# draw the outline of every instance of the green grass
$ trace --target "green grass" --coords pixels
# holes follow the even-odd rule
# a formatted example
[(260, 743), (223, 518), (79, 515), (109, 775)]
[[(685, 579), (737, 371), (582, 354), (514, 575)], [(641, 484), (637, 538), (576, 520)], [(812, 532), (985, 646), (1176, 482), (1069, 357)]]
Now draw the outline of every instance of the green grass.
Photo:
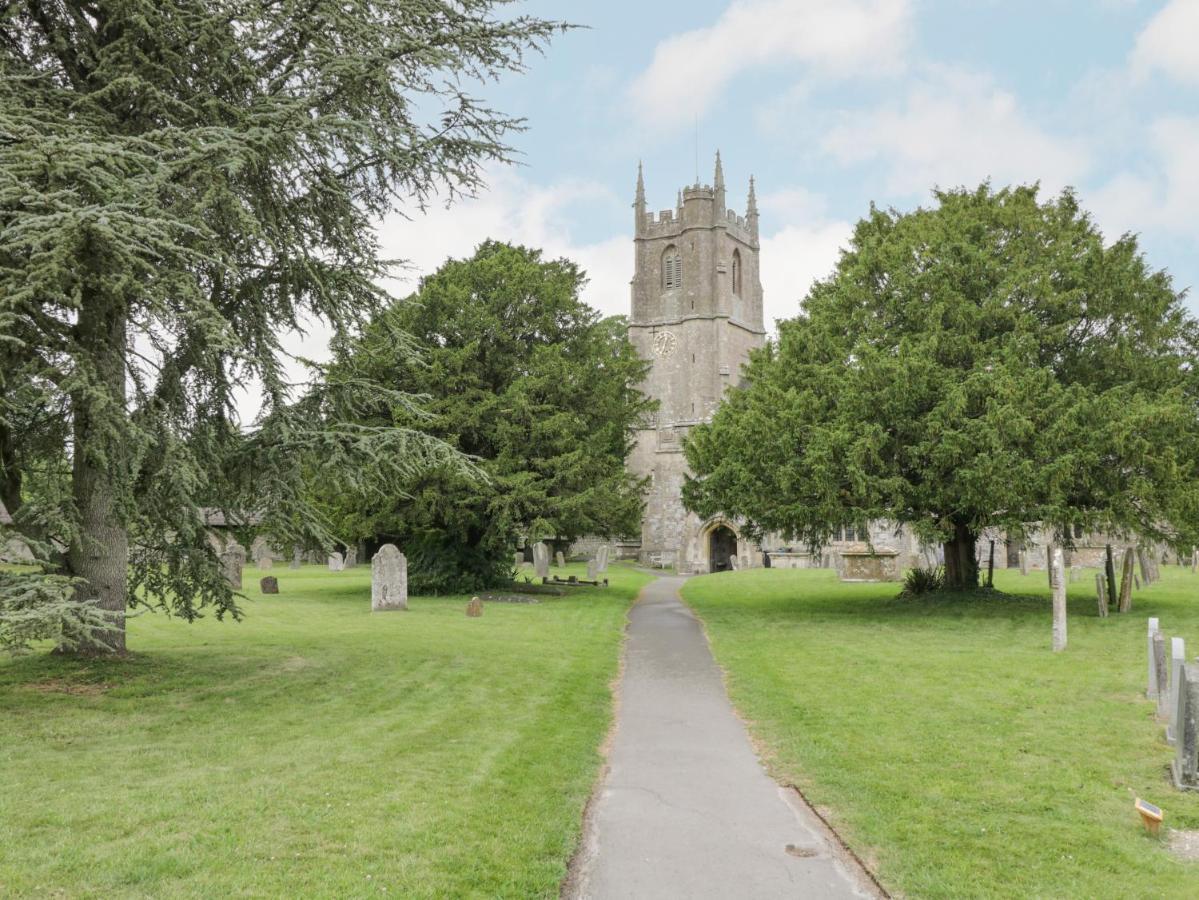
[(718, 574), (688, 581), (683, 595), (705, 621), (717, 659), (727, 671), (732, 700), (747, 719), (776, 778), (797, 784), (893, 891), (912, 897), (1077, 897), (1082, 898), (1199, 897), (1199, 863), (1180, 863), (1162, 841), (1146, 836), (1132, 807), (1136, 795), (1163, 806), (1169, 828), (1199, 829), (1199, 795), (1183, 795), (1168, 785), (1166, 768), (1173, 754), (1146, 698), (1146, 616), (1159, 616), (1166, 634), (1186, 637), (1190, 655), (1199, 652), (1199, 576), (1164, 566), (1162, 582), (1136, 594), (1132, 614), (1098, 619), (1091, 571), (1069, 589), (1069, 648), (1062, 654), (1051, 653), (1051, 609), (1045, 573), (997, 572), (995, 585), (1007, 595), (897, 600), (898, 585), (840, 584), (832, 572), (761, 570)]
[(77, 665), (44, 654), (0, 662), (0, 896), (136, 897), (303, 896), (555, 896), (578, 835), (583, 807), (602, 763), (598, 750), (612, 718), (611, 693), (628, 605), (647, 577), (616, 566), (608, 591), (588, 589), (533, 605), (488, 604), (481, 619), (465, 618), (465, 597), (412, 599), (410, 612), (370, 614), (368, 566), (335, 575), (311, 566), (298, 571), (275, 567), (282, 594), (259, 597), (256, 570), (246, 569), (247, 617), (242, 623), (205, 621), (192, 625), (152, 615), (130, 621), (130, 661)]

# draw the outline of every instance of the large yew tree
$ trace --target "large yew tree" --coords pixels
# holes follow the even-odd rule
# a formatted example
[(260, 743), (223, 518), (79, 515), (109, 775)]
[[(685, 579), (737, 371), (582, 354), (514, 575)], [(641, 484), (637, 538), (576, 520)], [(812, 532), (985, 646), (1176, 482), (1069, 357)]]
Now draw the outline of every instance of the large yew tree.
[(905, 214), (877, 209), (859, 223), (833, 274), (813, 287), (798, 318), (780, 323), (778, 339), (754, 356), (747, 368), (748, 388), (733, 393), (708, 425), (694, 429), (686, 451), (696, 478), (685, 487), (687, 503), (706, 516), (719, 512), (745, 519), (753, 530), (820, 545), (841, 525), (883, 519), (910, 526), (924, 541), (944, 543), (947, 581), (953, 587), (977, 586), (976, 541), (989, 525), (1018, 533), (1030, 523), (1042, 523), (1067, 547), (1075, 525), (1189, 548), (1199, 534), (1199, 385), (1196, 368), (1199, 332), (1166, 273), (1149, 269), (1131, 234), (1108, 245), (1070, 191), (1042, 203), (1035, 187), (995, 190), (985, 184), (976, 190), (936, 192), (936, 205)]
[[(534, 18), (503, 16), (504, 0), (20, 0), (0, 4), (0, 496), (45, 566), (36, 572), (0, 573), (0, 642), (15, 644), (46, 636), (80, 652), (124, 651), (124, 613), (130, 603), (164, 608), (190, 618), (206, 607), (237, 614), (206, 538), (200, 508), (204, 503), (259, 513), (280, 540), (331, 544), (327, 523), (305, 496), (300, 460), (315, 459), (328, 479), (371, 458), (401, 477), (457, 457), (418, 429), (345, 427), (363, 397), (346, 385), (325, 384), (321, 428), (291, 412), (281, 335), (311, 321), (324, 321), (339, 337), (352, 332), (387, 300), (376, 284), (388, 267), (379, 259), (374, 222), (398, 206), (414, 211), (436, 191), (444, 198), (480, 186), (480, 165), (509, 158), (505, 136), (521, 125), (472, 98), (469, 86), (521, 68), (523, 53), (541, 48), (558, 26)], [(232, 414), (236, 391), (247, 384), (262, 392), (263, 415), (250, 435), (242, 434)]]
[[(476, 461), (474, 473), (447, 466), (431, 469), (398, 490), (364, 500), (336, 485), (328, 492), (342, 533), (358, 538), (384, 537), (396, 541), (408, 557), (411, 586), (424, 591), (476, 590), (510, 579), (513, 550), (521, 537), (570, 540), (582, 535), (623, 535), (637, 530), (642, 507), (640, 482), (624, 468), (636, 425), (652, 404), (638, 389), (648, 369), (627, 340), (627, 324), (620, 318), (604, 318), (579, 297), (586, 275), (572, 261), (544, 259), (540, 251), (488, 240), (470, 258), (450, 260), (421, 282), (420, 289), (376, 318), (360, 340), (347, 346), (329, 375), (372, 386), (372, 395), (423, 396), (421, 409), (381, 401), (361, 422), (365, 426), (421, 427)], [(407, 335), (418, 341), (419, 360), (414, 360), (397, 335)], [(368, 484), (379, 476), (369, 465), (358, 476)]]

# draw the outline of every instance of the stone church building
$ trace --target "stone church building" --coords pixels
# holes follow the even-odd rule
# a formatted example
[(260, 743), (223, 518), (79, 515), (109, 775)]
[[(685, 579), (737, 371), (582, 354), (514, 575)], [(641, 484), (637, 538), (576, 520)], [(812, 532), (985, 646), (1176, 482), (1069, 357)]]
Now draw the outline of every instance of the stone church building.
[(647, 207), (643, 175), (639, 168), (634, 207), (635, 264), (632, 281), (629, 339), (641, 356), (652, 363), (643, 391), (660, 403), (657, 412), (639, 429), (628, 465), (632, 472), (650, 478), (638, 554), (642, 563), (675, 568), (682, 572), (703, 572), (761, 564), (761, 551), (739, 538), (735, 524), (721, 519), (703, 521), (683, 508), (681, 493), (687, 466), (681, 445), (691, 426), (709, 420), (728, 386), (735, 385), (751, 350), (764, 344), (763, 296), (759, 273), (759, 218), (752, 178), (744, 216), (729, 207), (721, 161), (718, 153), (712, 185), (695, 184), (680, 190), (675, 208), (653, 213)]

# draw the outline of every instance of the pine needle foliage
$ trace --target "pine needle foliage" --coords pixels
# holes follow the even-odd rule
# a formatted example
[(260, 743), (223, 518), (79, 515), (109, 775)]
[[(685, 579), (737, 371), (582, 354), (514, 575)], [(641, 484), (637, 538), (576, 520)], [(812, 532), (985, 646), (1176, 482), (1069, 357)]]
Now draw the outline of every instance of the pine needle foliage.
[[(323, 389), (321, 417), (293, 404), (282, 335), (320, 321), (339, 339), (356, 331), (388, 299), (377, 284), (390, 268), (381, 258), (374, 223), (396, 209), (415, 215), (434, 196), (451, 199), (482, 187), (482, 166), (511, 159), (508, 137), (523, 124), (486, 106), (467, 89), (520, 69), (563, 26), (527, 16), (503, 17), (503, 0), (28, 0), (0, 3), (0, 493), (20, 535), (54, 549), (36, 570), (0, 582), (0, 610), (21, 609), (22, 625), (0, 631), (6, 644), (47, 636), (82, 652), (123, 651), (123, 616), (128, 604), (165, 609), (191, 620), (207, 607), (218, 616), (239, 615), (235, 595), (221, 579), (200, 511), (204, 505), (256, 512), (280, 542), (330, 545), (329, 523), (306, 497), (308, 467), (330, 480), (346, 478), (371, 459), (380, 473), (410, 477), (427, 465), (463, 465), (459, 457), (419, 428), (353, 426), (356, 398), (350, 386), (331, 382)], [(110, 623), (103, 641), (71, 640), (60, 624), (67, 600), (103, 611)], [(236, 391), (260, 385), (263, 415), (246, 433), (234, 417)], [(29, 624), (39, 608), (46, 611), (45, 628)]]

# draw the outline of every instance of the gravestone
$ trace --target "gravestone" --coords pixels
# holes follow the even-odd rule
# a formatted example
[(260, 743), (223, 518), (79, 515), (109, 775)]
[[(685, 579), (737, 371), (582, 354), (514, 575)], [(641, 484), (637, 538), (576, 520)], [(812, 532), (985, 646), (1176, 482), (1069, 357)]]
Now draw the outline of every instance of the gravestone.
[(242, 574), (246, 560), (246, 550), (239, 544), (235, 542), (226, 548), (221, 557), (222, 574), (229, 585), (239, 591), (242, 587)]
[(1167, 741), (1172, 744), (1175, 742), (1177, 733), (1177, 718), (1178, 694), (1182, 668), (1185, 664), (1185, 640), (1180, 637), (1172, 637), (1170, 652), (1170, 683), (1168, 708), (1170, 719), (1167, 729)]
[(372, 611), (406, 610), (408, 606), (407, 599), (407, 579), (406, 558), (395, 545), (388, 543), (379, 548), (372, 560), (372, 574), (371, 589)]
[(1148, 665), (1147, 698), (1156, 699), (1158, 695), (1158, 686), (1156, 678), (1156, 670), (1154, 662), (1153, 648), (1154, 636), (1160, 630), (1158, 617), (1149, 617), (1148, 622)]
[(1130, 612), (1132, 607), (1133, 558), (1133, 548), (1128, 548), (1124, 553), (1119, 591), (1119, 599), (1118, 610), (1122, 613)]
[(1136, 554), (1140, 572), (1140, 583), (1147, 587), (1153, 581), (1153, 574), (1145, 550), (1137, 547)]
[(728, 557), (728, 565), (730, 570), (736, 570), (739, 568), (738, 559), (735, 554)]
[(598, 573), (606, 573), (608, 568), (610, 551), (608, 545), (605, 544), (598, 547), (596, 559)]
[(555, 554), (555, 562), (557, 567), (561, 568), (565, 567), (565, 559), (564, 555), (562, 551), (557, 551)]
[(260, 579), (260, 589), (263, 594), (278, 594), (279, 590), (277, 577), (267, 576)]
[(483, 604), (480, 598), (476, 596), (471, 599), (467, 605), (466, 610), (466, 617), (481, 617), (483, 613)]
[(587, 561), (587, 580), (594, 581), (598, 580), (598, 563), (595, 559)]
[(343, 563), (343, 568), (351, 568), (357, 565), (357, 547), (351, 547), (346, 550)]
[(1067, 645), (1066, 592), (1063, 551), (1060, 547), (1054, 547), (1051, 558), (1053, 609), (1052, 646), (1054, 652), (1063, 651)]
[(1175, 758), (1171, 767), (1175, 787), (1181, 790), (1199, 790), (1199, 665), (1188, 663), (1183, 666), (1180, 673), (1177, 707), (1175, 714), (1176, 727)]
[(547, 578), (549, 575), (549, 551), (548, 547), (544, 542), (538, 541), (533, 545), (534, 567), (535, 576), (541, 578)]
[(1107, 617), (1109, 612), (1108, 607), (1106, 585), (1106, 580), (1102, 574), (1097, 573), (1095, 577), (1097, 595), (1098, 611), (1100, 617)]
[(1156, 681), (1158, 689), (1157, 694), (1157, 715), (1162, 718), (1166, 717), (1168, 713), (1169, 692), (1168, 685), (1168, 669), (1164, 634), (1159, 631), (1154, 634), (1153, 641), (1153, 659)]
[(293, 552), (293, 556), (289, 567), (292, 569), (300, 569), (302, 562), (302, 551), (297, 547)]
[(340, 553), (334, 552), (328, 555), (328, 570), (332, 572), (337, 572), (342, 571), (344, 563), (343, 558)]

